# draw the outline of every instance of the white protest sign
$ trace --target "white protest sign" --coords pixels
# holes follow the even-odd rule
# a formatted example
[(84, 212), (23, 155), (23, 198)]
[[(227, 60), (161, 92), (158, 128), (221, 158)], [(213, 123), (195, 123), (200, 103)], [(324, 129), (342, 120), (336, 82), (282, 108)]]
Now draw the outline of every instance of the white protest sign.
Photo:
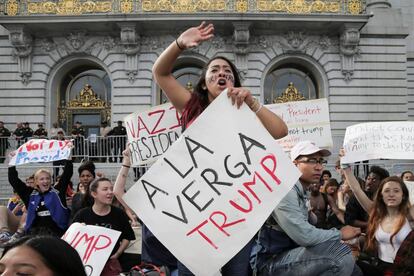
[(331, 148), (333, 145), (329, 115), (329, 108), (327, 99), (322, 99), (291, 102), (277, 104), (265, 105), (267, 108), (282, 118), (288, 127), (288, 135), (282, 139), (278, 139), (277, 142), (282, 146), (285, 151), (289, 151), (296, 144), (301, 141), (308, 140), (314, 141), (317, 146), (324, 148)]
[(73, 223), (61, 238), (71, 245), (79, 254), (84, 265), (87, 276), (99, 276), (103, 269), (113, 249), (117, 242), (121, 232), (103, 227), (91, 225), (86, 225), (79, 223)]
[(413, 159), (414, 149), (414, 122), (405, 121), (403, 122), (378, 122), (358, 124), (347, 127), (343, 145), (346, 155), (340, 159), (342, 163), (351, 163), (366, 160), (383, 158), (384, 159)]
[(409, 192), (409, 199), (411, 204), (413, 205), (414, 203), (414, 181), (404, 181), (404, 182), (406, 185)]
[(19, 147), (15, 152), (14, 156), (12, 156), (9, 162), (9, 166), (15, 166), (24, 164), (29, 163), (50, 162), (69, 158), (71, 152), (72, 142), (69, 140), (56, 140), (36, 139), (32, 139), (27, 142)]
[(154, 161), (165, 152), (166, 152), (174, 141), (176, 141), (181, 134), (181, 122), (179, 113), (176, 110), (170, 103), (156, 106), (144, 112), (136, 112), (131, 114), (124, 118), (129, 142), (130, 143), (129, 148), (131, 152), (131, 160), (133, 166), (137, 166), (150, 163)]
[(126, 203), (135, 211), (154, 234), (180, 261), (196, 275), (213, 275), (239, 251), (256, 233), (280, 201), (293, 186), (301, 174), (277, 143), (260, 122), (255, 114), (244, 103), (239, 110), (232, 105), (224, 90), (193, 123), (171, 147), (124, 196)]

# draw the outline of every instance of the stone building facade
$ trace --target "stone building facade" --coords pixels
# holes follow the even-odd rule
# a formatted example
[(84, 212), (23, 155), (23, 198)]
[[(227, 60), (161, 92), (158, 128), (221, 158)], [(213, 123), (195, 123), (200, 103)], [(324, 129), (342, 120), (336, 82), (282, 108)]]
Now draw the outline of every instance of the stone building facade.
[(161, 103), (165, 100), (152, 77), (151, 69), (157, 57), (185, 28), (199, 24), (203, 20), (214, 23), (216, 31), (213, 39), (196, 48), (184, 52), (175, 66), (175, 73), (178, 79), (190, 89), (204, 64), (213, 56), (222, 55), (234, 61), (242, 74), (243, 84), (264, 103), (272, 103), (292, 84), (306, 98), (327, 98), (329, 102), (331, 125), (336, 149), (341, 142), (346, 127), (359, 122), (378, 121), (411, 120), (414, 116), (414, 2), (410, 0), (257, 0), (117, 0), (113, 1), (97, 0), (30, 0), (24, 1), (0, 0), (0, 117), (9, 129), (14, 129), (17, 122), (27, 121), (34, 124), (43, 122), (48, 129), (55, 120), (69, 131), (75, 121), (82, 121), (90, 134), (95, 132), (101, 121), (108, 121), (112, 124), (129, 114)]

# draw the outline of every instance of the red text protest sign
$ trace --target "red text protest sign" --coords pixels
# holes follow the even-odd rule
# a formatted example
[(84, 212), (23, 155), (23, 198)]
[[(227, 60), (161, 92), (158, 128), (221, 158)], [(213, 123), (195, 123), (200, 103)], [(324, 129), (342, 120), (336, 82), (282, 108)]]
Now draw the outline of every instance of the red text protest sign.
[(231, 104), (224, 91), (193, 123), (172, 146), (126, 194), (124, 198), (127, 203), (139, 216), (160, 241), (187, 267), (196, 275), (213, 275), (239, 251), (252, 238), (280, 201), (296, 182), (300, 174), (281, 148), (263, 126), (254, 113), (244, 104), (239, 110)]
[(71, 245), (79, 254), (83, 263), (88, 276), (99, 276), (103, 269), (121, 233), (122, 232), (103, 227), (90, 225), (86, 225), (79, 223), (73, 223), (61, 238)]
[(9, 162), (9, 166), (15, 166), (24, 164), (29, 163), (50, 162), (69, 158), (71, 152), (72, 142), (69, 140), (57, 140), (35, 139), (31, 139), (17, 149), (12, 157)]
[(267, 108), (282, 118), (288, 126), (289, 131), (288, 136), (276, 141), (283, 147), (285, 151), (289, 151), (294, 145), (300, 141), (307, 140), (314, 141), (319, 147), (330, 148), (333, 146), (329, 115), (329, 108), (327, 100), (325, 98), (313, 100), (290, 102), (278, 104), (265, 105)]
[(135, 166), (146, 164), (154, 161), (170, 148), (171, 144), (178, 139), (181, 134), (181, 126), (180, 115), (172, 105), (170, 103), (156, 106), (144, 112), (136, 112), (129, 115), (124, 119), (127, 131), (129, 146), (131, 153), (132, 164)]

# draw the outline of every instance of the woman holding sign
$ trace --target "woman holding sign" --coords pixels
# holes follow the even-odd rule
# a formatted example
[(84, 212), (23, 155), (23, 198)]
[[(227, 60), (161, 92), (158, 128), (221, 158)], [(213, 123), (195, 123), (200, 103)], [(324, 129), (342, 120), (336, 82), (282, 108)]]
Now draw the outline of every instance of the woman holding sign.
[(260, 104), (257, 98), (253, 97), (250, 91), (246, 88), (241, 87), (240, 77), (234, 64), (224, 57), (214, 57), (209, 61), (201, 74), (200, 78), (192, 93), (179, 83), (172, 74), (173, 67), (175, 62), (179, 56), (184, 50), (198, 46), (203, 42), (210, 39), (214, 36), (214, 25), (203, 22), (199, 26), (190, 28), (183, 32), (160, 56), (156, 61), (153, 68), (153, 74), (157, 83), (164, 92), (174, 106), (182, 115), (184, 127), (188, 127), (202, 112), (223, 90), (227, 89), (227, 95), (231, 98), (233, 103), (239, 107), (245, 102), (258, 117), (269, 132), (275, 139), (279, 139), (287, 135), (288, 131), (286, 124), (276, 115)]
[(34, 175), (34, 182), (35, 188), (28, 186), (18, 177), (18, 173), (15, 166), (9, 167), (8, 172), (9, 182), (22, 200), (27, 210), (27, 215), (25, 227), (25, 232), (32, 234), (51, 234), (57, 236), (61, 236), (66, 230), (68, 226), (70, 213), (66, 201), (66, 191), (73, 174), (73, 165), (71, 160), (65, 160), (64, 170), (57, 184), (53, 188), (52, 183), (52, 175), (48, 170), (42, 169), (37, 170)]
[(122, 254), (129, 244), (130, 241), (136, 239), (132, 228), (129, 223), (127, 215), (119, 208), (112, 206), (113, 196), (114, 198), (113, 185), (109, 179), (105, 178), (97, 178), (90, 184), (89, 189), (90, 193), (94, 200), (92, 207), (87, 207), (79, 211), (75, 216), (73, 222), (78, 222), (90, 225), (95, 225), (105, 227), (122, 232), (112, 252), (110, 257), (105, 266), (101, 275), (106, 276), (119, 275), (122, 271), (121, 266), (118, 260), (119, 256)]
[[(413, 275), (414, 270), (411, 264), (409, 268), (404, 262), (410, 260), (412, 263), (412, 255), (414, 250), (412, 241), (414, 237), (414, 234), (408, 220), (410, 217), (414, 217), (414, 208), (409, 201), (409, 192), (404, 182), (397, 176), (386, 177), (381, 183), (375, 195), (373, 200), (369, 199), (362, 189), (348, 164), (341, 164), (346, 180), (349, 184), (362, 207), (369, 213), (369, 217), (365, 245), (365, 251), (379, 257), (375, 265), (362, 262), (358, 263), (365, 275), (383, 275), (394, 270), (404, 270), (409, 273), (403, 275)], [(407, 245), (410, 249), (411, 255), (409, 258), (405, 253), (402, 259), (397, 257), (402, 255), (401, 250), (407, 250)], [(341, 149), (340, 155), (344, 156), (344, 151)]]
[[(176, 80), (172, 72), (175, 62), (181, 53), (185, 50), (200, 45), (201, 43), (210, 39), (214, 36), (214, 25), (203, 22), (197, 27), (190, 28), (183, 32), (160, 56), (155, 63), (153, 69), (153, 74), (156, 81), (174, 106), (182, 115), (182, 123), (185, 130), (207, 107), (221, 92), (227, 89), (227, 95), (238, 108), (244, 103), (254, 112), (271, 135), (276, 139), (286, 136), (288, 132), (287, 126), (279, 117), (262, 105), (258, 101), (247, 88), (241, 87), (240, 77), (234, 64), (226, 58), (222, 57), (214, 57), (207, 63), (193, 92), (191, 93)], [(248, 257), (250, 253), (250, 246), (248, 245), (237, 254), (222, 270), (223, 275), (248, 275)], [(143, 242), (145, 242), (145, 236), (143, 236)]]

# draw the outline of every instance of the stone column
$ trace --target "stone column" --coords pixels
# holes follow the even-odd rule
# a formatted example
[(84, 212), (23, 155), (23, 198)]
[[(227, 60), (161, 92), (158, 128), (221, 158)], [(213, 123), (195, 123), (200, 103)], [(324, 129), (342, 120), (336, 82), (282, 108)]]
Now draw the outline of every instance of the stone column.
[(372, 9), (379, 8), (391, 8), (391, 5), (388, 0), (367, 0), (367, 2), (366, 6), (368, 11), (371, 11)]
[(247, 59), (249, 42), (250, 36), (249, 28), (251, 24), (250, 22), (233, 22), (234, 30), (233, 35), (235, 50), (235, 64), (238, 69), (240, 73), (240, 78), (244, 79), (247, 73), (248, 69), (248, 63)]
[(32, 49), (33, 39), (31, 35), (27, 31), (24, 25), (8, 25), (7, 28), (9, 32), (9, 40), (11, 44), (14, 48), (13, 51), (13, 55), (18, 58), (19, 71), (22, 83), (26, 86), (29, 82), (29, 80), (32, 75)]
[(120, 43), (123, 47), (123, 51), (126, 57), (125, 62), (125, 71), (128, 77), (129, 82), (132, 83), (135, 81), (136, 76), (138, 73), (138, 54), (140, 50), (140, 44), (139, 40), (140, 36), (136, 32), (136, 23), (120, 23), (117, 25), (121, 28), (120, 37)]

